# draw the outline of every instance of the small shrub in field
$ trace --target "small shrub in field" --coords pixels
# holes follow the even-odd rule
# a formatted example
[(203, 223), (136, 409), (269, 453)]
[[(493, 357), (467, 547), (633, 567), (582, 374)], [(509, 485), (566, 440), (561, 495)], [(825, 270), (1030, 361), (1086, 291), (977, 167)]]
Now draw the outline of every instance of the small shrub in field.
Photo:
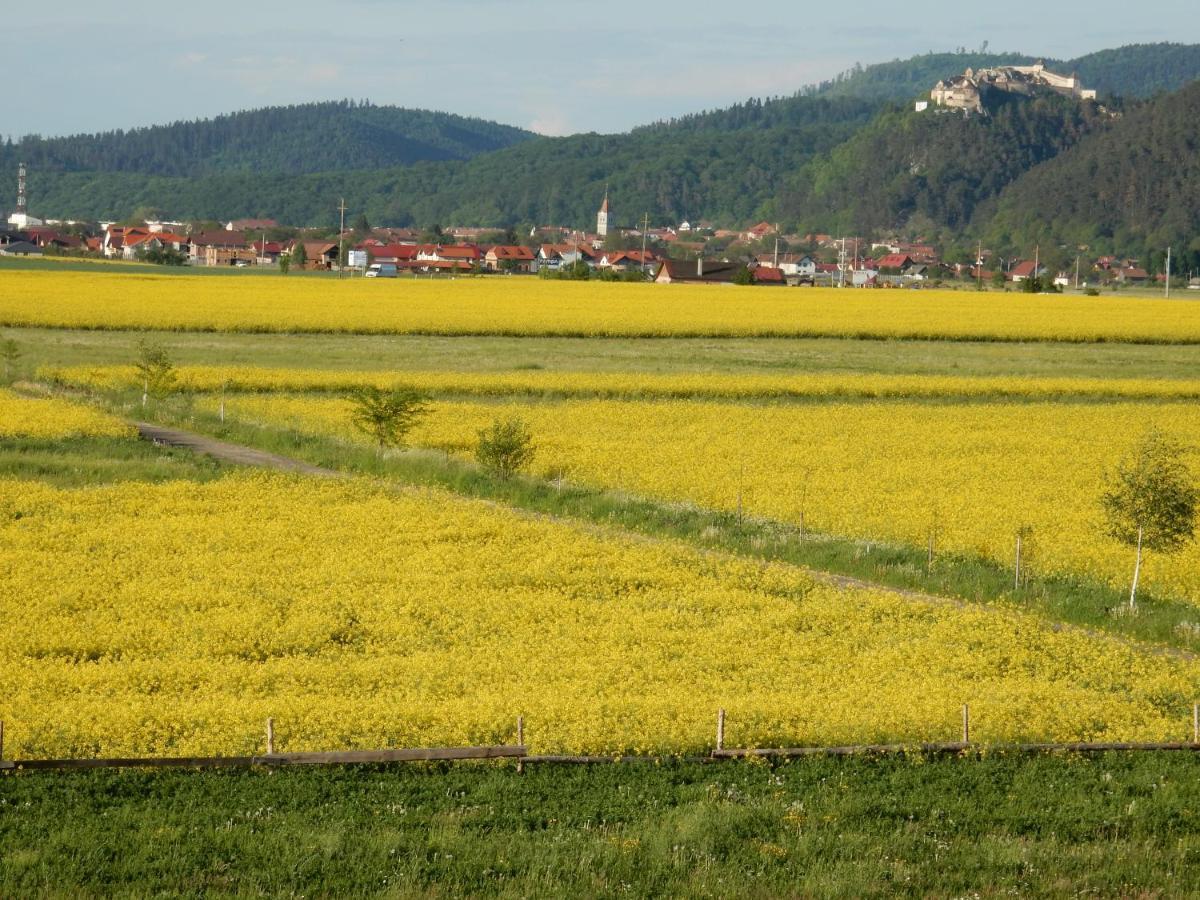
[(427, 398), (419, 392), (408, 388), (397, 388), (386, 390), (372, 386), (363, 386), (349, 395), (354, 407), (351, 418), (356, 428), (371, 438), (377, 445), (381, 455), (386, 447), (403, 447), (408, 433), (429, 410)]
[(502, 477), (507, 478), (528, 466), (533, 460), (536, 450), (529, 427), (519, 417), (506, 420), (496, 420), (487, 428), (479, 431), (479, 441), (476, 451), (476, 460), (486, 469)]

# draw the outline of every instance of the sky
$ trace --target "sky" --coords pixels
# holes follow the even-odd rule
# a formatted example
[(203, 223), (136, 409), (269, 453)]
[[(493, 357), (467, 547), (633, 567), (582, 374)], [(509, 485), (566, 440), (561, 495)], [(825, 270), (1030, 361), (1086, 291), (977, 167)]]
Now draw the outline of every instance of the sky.
[(788, 94), (853, 66), (966, 47), (1067, 58), (1122, 44), (1161, 41), (1200, 42), (1200, 19), (1189, 12), (1192, 0), (1141, 0), (1133, 17), (1127, 2), (1063, 0), (1057, 4), (1012, 0), (1004, 4), (953, 4), (914, 0), (901, 4), (861, 0), (852, 6), (761, 0), (751, 5), (613, 0), (603, 4), (517, 0), (465, 0), (414, 3), (407, 0), (308, 0), (181, 3), (59, 0), (49, 17), (38, 4), (15, 4), (0, 17), (0, 60), (10, 88), (0, 103), (0, 136), (75, 134), (198, 118), (264, 106), (348, 98), (478, 116), (552, 135), (589, 131), (614, 132), (672, 116), (721, 107), (750, 97)]

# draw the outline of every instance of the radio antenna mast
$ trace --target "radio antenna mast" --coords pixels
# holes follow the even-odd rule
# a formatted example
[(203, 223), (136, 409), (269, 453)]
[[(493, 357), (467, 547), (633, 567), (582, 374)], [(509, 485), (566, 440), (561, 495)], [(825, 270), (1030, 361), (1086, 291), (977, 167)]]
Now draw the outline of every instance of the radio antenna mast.
[(20, 162), (18, 169), (18, 189), (16, 213), (19, 215), (23, 215), (27, 214), (27, 198), (26, 185), (27, 171), (25, 162)]

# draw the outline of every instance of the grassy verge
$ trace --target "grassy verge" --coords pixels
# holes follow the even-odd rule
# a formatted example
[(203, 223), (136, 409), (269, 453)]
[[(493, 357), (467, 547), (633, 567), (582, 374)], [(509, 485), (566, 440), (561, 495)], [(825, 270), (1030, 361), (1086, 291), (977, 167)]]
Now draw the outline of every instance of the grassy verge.
[(41, 480), (62, 487), (84, 487), (97, 484), (133, 481), (206, 480), (217, 477), (227, 470), (219, 462), (187, 452), (160, 447), (132, 438), (72, 438), (57, 440), (33, 439), (0, 439), (0, 478)]
[(582, 768), (479, 766), (213, 773), (141, 772), (0, 777), (0, 893), (9, 896), (289, 895), (316, 896), (892, 896), (951, 897), (993, 895), (1185, 896), (1193, 892), (1200, 855), (1196, 761), (1181, 754), (1089, 757), (1021, 757), (934, 761), (895, 759), (803, 760), (777, 766), (673, 764)]
[(177, 364), (315, 368), (335, 370), (415, 370), (491, 372), (526, 370), (669, 373), (775, 374), (846, 373), (981, 376), (1077, 377), (1193, 378), (1200, 369), (1200, 346), (1170, 345), (963, 342), (753, 338), (691, 339), (476, 337), (304, 334), (253, 335), (232, 333), (136, 332), (32, 328), (9, 328), (0, 336), (15, 339), (23, 353), (21, 367), (30, 373), (40, 366), (110, 365), (131, 363), (137, 356), (137, 342), (144, 337), (165, 348)]
[(329, 468), (444, 489), (541, 514), (572, 518), (658, 537), (677, 539), (738, 555), (785, 562), (824, 572), (902, 589), (975, 602), (1007, 604), (1061, 622), (1200, 653), (1200, 610), (1188, 603), (1144, 594), (1135, 615), (1126, 612), (1124, 593), (1108, 586), (1068, 577), (1033, 575), (1018, 591), (1011, 570), (984, 558), (952, 554), (939, 554), (930, 568), (924, 548), (802, 533), (796, 526), (778, 521), (748, 518), (685, 504), (672, 504), (613, 491), (530, 478), (498, 479), (470, 463), (433, 451), (411, 451), (380, 457), (371, 449), (289, 429), (264, 427), (193, 412), (173, 418), (178, 426)]

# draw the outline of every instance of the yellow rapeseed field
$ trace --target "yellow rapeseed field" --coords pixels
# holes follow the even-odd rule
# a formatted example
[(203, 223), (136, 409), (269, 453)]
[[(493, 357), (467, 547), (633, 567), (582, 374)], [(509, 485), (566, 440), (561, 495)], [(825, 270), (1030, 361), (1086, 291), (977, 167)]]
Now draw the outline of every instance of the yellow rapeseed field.
[(687, 752), (711, 747), (715, 709), (729, 709), (728, 745), (955, 739), (960, 703), (971, 703), (977, 739), (1186, 739), (1191, 702), (1200, 692), (1200, 663), (1138, 649), (1118, 640), (1053, 628), (1021, 613), (916, 601), (887, 594), (816, 587), (798, 570), (707, 555), (690, 548), (526, 517), (482, 502), (355, 481), (328, 482), (244, 475), (207, 483), (133, 484), (71, 491), (26, 482), (0, 482), (0, 615), (5, 623), (0, 659), (5, 678), (0, 703), (9, 757), (256, 752), (263, 750), (263, 721), (275, 717), (279, 750), (511, 742), (516, 715), (523, 714), (534, 751)]
[(0, 275), (0, 324), (87, 328), (452, 334), (665, 336), (670, 335), (760, 335), (1090, 341), (1200, 342), (1200, 303), (1136, 298), (1057, 296), (965, 292), (734, 288), (554, 282), (528, 278), (375, 281), (311, 278), (157, 275), (146, 273), (8, 271)]
[[(192, 391), (333, 392), (368, 385), (384, 388), (401, 385), (431, 393), (488, 396), (504, 395), (664, 399), (681, 398), (746, 400), (824, 398), (977, 398), (1200, 399), (1200, 379), (1148, 379), (994, 376), (955, 376), (837, 373), (801, 374), (797, 375), (677, 373), (523, 371), (491, 373), (415, 370), (350, 371), (239, 366), (182, 366), (177, 369), (180, 389)], [(103, 389), (137, 387), (138, 380), (133, 366), (43, 367), (38, 376), (66, 383)]]
[(134, 433), (132, 428), (115, 417), (91, 408), (56, 398), (32, 398), (22, 396), (0, 388), (0, 438), (45, 438), (52, 439), (72, 437), (130, 436)]
[[(692, 401), (535, 401), (435, 402), (432, 416), (411, 434), (413, 443), (470, 456), (478, 430), (497, 418), (518, 415), (530, 423), (539, 447), (534, 469), (539, 474), (726, 510), (735, 509), (739, 496), (749, 513), (796, 522), (803, 511), (808, 527), (836, 535), (923, 544), (934, 527), (938, 547), (1008, 562), (1018, 527), (1033, 526), (1035, 536), (1026, 544), (1041, 572), (1066, 573), (1123, 585), (1131, 575), (1132, 553), (1104, 536), (1097, 500), (1106, 468), (1111, 468), (1150, 423), (1200, 446), (1200, 408), (1194, 402), (976, 402), (943, 404), (900, 401), (742, 404)], [(358, 440), (345, 399), (281, 395), (235, 397), (225, 404), (231, 416)], [(1144, 577), (1151, 588), (1200, 603), (1200, 548), (1195, 543), (1175, 557), (1151, 556)]]

